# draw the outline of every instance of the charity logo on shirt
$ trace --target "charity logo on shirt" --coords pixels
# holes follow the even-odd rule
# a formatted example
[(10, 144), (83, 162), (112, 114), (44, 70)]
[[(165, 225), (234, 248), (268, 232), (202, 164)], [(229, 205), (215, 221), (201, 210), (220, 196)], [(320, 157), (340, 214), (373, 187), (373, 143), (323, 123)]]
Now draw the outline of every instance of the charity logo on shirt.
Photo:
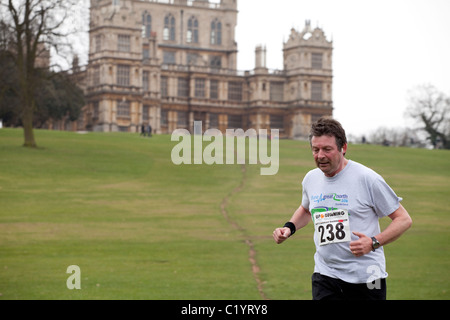
[(342, 194), (332, 193), (322, 194), (318, 195), (312, 195), (310, 198), (311, 203), (310, 208), (310, 213), (311, 211), (313, 222), (314, 220), (314, 213), (319, 212), (324, 212), (332, 210), (336, 210), (343, 207), (348, 207), (349, 203), (349, 198), (347, 194)]
[(338, 204), (343, 205), (348, 205), (348, 195), (346, 194), (339, 194), (335, 193), (323, 194), (318, 195), (312, 195), (311, 197), (311, 201), (319, 204), (323, 201), (329, 200), (333, 201)]

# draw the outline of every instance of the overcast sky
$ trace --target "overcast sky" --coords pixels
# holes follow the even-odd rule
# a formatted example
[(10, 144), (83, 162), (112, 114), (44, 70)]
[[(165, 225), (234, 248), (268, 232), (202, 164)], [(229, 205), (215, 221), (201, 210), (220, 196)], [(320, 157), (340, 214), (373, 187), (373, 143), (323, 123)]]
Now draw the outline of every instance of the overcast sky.
[[(236, 40), (238, 44), (238, 70), (250, 70), (254, 68), (254, 48), (260, 44), (267, 46), (267, 67), (273, 69), (283, 69), (282, 47), (289, 35), (292, 27), (301, 32), (305, 24), (305, 20), (311, 20), (312, 27), (318, 26), (323, 29), (327, 37), (333, 40), (333, 87), (334, 117), (343, 124), (348, 134), (360, 135), (368, 133), (382, 126), (391, 127), (403, 127), (407, 125), (404, 118), (409, 90), (419, 85), (430, 83), (445, 93), (450, 94), (450, 0), (272, 0), (238, 0), (238, 24), (236, 30)], [(81, 63), (86, 63), (87, 32), (83, 33), (80, 47), (84, 48), (84, 53), (80, 52)], [(88, 16), (87, 6), (83, 6), (76, 16)], [(80, 23), (86, 30), (88, 23)], [(87, 4), (87, 0), (80, 0)]]
[(341, 122), (348, 133), (358, 135), (372, 131), (381, 126), (392, 127), (403, 127), (407, 125), (403, 117), (407, 104), (408, 91), (418, 85), (430, 83), (445, 93), (450, 94), (450, 0), (445, 0), (298, 0), (238, 0), (238, 25), (236, 31), (236, 40), (238, 44), (238, 70), (254, 69), (254, 50), (256, 45), (262, 44), (267, 46), (267, 68), (283, 69), (282, 47), (292, 28), (302, 31), (306, 19), (311, 20), (312, 27), (320, 26), (328, 38), (333, 40), (333, 87), (334, 117)]

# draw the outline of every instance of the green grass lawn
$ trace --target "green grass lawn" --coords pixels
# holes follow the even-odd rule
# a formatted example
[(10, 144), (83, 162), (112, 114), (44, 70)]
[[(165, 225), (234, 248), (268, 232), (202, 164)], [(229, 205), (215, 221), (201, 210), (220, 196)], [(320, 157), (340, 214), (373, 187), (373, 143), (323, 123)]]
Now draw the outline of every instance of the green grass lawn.
[[(311, 299), (310, 277), (313, 270), (313, 228), (311, 224), (281, 245), (276, 245), (271, 236), (273, 229), (288, 220), (301, 201), (301, 181), (305, 173), (314, 166), (308, 142), (280, 140), (280, 167), (277, 175), (260, 176), (260, 165), (246, 165), (244, 174), (240, 165), (173, 165), (170, 156), (174, 144), (168, 135), (155, 135), (151, 139), (125, 133), (78, 133), (36, 130), (37, 149), (22, 148), (23, 132), (17, 129), (0, 129), (0, 299), (260, 299), (249, 256), (248, 239), (253, 243), (265, 295), (270, 299)], [(446, 273), (450, 266), (449, 208), (446, 201), (450, 196), (450, 151), (395, 148), (365, 145), (350, 145), (347, 156), (378, 171), (400, 196), (413, 219), (413, 226), (402, 238), (386, 247), (388, 279), (388, 299), (449, 299), (450, 276)], [(68, 290), (66, 268), (77, 264), (81, 270), (81, 290)], [(221, 208), (225, 198), (228, 217), (241, 228), (237, 228), (225, 218)], [(380, 222), (385, 226), (389, 222), (385, 219)]]

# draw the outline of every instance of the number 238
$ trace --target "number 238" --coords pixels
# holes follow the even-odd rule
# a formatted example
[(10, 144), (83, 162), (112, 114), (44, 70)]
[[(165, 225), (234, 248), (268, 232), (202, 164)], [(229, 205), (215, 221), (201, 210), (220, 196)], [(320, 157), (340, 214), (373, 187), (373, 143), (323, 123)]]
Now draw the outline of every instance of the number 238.
[[(324, 243), (328, 241), (332, 241), (336, 239), (340, 240), (344, 239), (346, 235), (344, 230), (344, 226), (343, 223), (338, 222), (334, 228), (334, 225), (330, 223), (325, 225), (326, 226), (320, 225), (317, 230), (320, 234), (320, 243)], [(328, 234), (326, 237), (326, 233), (325, 230), (326, 230)]]

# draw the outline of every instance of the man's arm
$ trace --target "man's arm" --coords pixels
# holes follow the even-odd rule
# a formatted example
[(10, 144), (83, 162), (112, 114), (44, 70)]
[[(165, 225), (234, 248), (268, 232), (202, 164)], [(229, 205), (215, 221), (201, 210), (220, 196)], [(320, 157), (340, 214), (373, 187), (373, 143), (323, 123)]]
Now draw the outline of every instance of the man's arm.
[[(307, 225), (311, 219), (311, 215), (307, 209), (300, 205), (299, 207), (294, 213), (291, 219), (290, 218), (290, 222), (294, 223), (296, 230), (300, 229)], [(285, 227), (281, 228), (278, 228), (274, 230), (273, 235), (274, 239), (277, 244), (279, 244), (285, 241), (291, 234), (291, 232), (289, 228)]]
[(375, 236), (379, 242), (382, 246), (392, 242), (399, 238), (404, 232), (410, 228), (412, 224), (412, 220), (405, 208), (400, 204), (399, 208), (390, 215), (388, 216), (393, 220), (386, 229), (378, 235)]
[[(398, 209), (388, 216), (392, 221), (384, 231), (377, 235), (374, 236), (382, 246), (392, 242), (399, 238), (406, 230), (410, 228), (412, 224), (412, 220), (405, 208), (400, 204)], [(352, 232), (360, 238), (355, 241), (350, 242), (350, 249), (355, 256), (361, 256), (368, 253), (372, 250), (372, 239), (369, 237), (359, 232)]]

